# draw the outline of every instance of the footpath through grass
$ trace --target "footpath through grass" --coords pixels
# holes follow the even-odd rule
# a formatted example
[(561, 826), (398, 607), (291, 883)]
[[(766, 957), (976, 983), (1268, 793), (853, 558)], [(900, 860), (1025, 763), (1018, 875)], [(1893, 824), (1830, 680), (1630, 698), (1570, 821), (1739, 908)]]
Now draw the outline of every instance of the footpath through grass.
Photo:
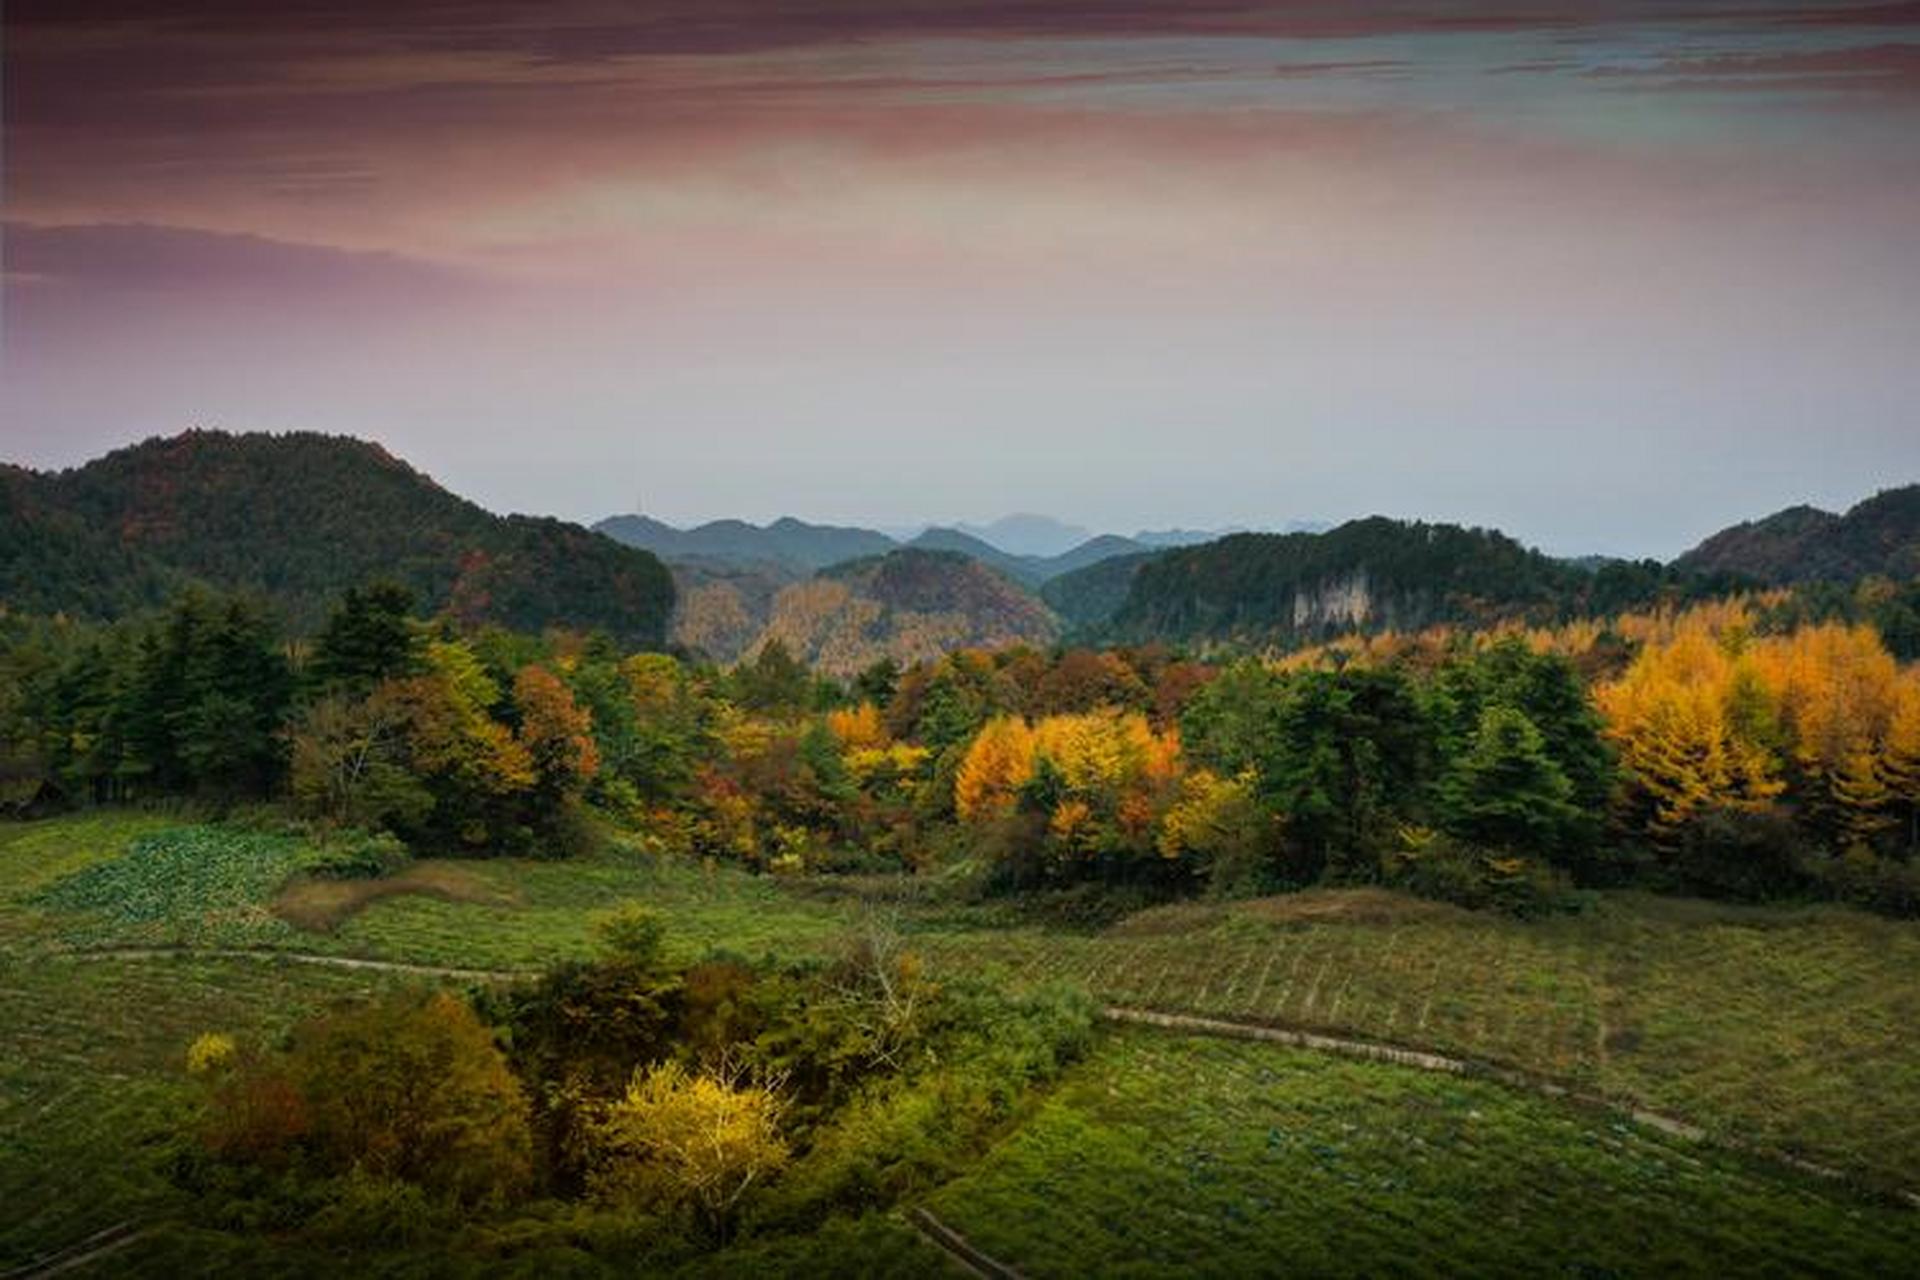
[(1900, 1206), (1865, 1206), (1843, 1188), (1660, 1134), (1593, 1111), (1480, 1081), (1269, 1046), (1131, 1030), (1114, 1033), (1018, 1132), (930, 1199), (936, 1213), (997, 1259), (1035, 1277), (1096, 1275), (1611, 1275), (1908, 1274), (1920, 1253), (1920, 1215)]

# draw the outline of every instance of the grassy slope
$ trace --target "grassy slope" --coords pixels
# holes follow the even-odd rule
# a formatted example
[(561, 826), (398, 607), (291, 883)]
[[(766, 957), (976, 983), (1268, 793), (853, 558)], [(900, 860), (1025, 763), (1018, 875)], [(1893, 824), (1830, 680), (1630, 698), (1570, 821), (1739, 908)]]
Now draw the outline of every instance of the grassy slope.
[(934, 1194), (931, 1207), (984, 1250), (1030, 1275), (1531, 1275), (1542, 1274), (1544, 1258), (1562, 1275), (1895, 1274), (1910, 1266), (1920, 1247), (1920, 1216), (1905, 1208), (1861, 1208), (1814, 1181), (1710, 1151), (1583, 1110), (1482, 1082), (1265, 1046), (1132, 1031), (1116, 1034), (1028, 1123), (973, 1170)]
[[(1521, 926), (1376, 893), (1319, 893), (1225, 907), (1191, 905), (1146, 912), (1098, 935), (1005, 926), (996, 913), (913, 896), (893, 910), (939, 963), (1003, 969), (1011, 979), (1076, 978), (1112, 1001), (1314, 1026), (1450, 1050), (1638, 1098), (1709, 1125), (1889, 1180), (1920, 1185), (1920, 1046), (1904, 1033), (1920, 1012), (1920, 929), (1841, 911), (1749, 911), (1621, 896), (1588, 917)], [(209, 1028), (270, 1031), (326, 999), (405, 978), (240, 960), (85, 961), (62, 954), (73, 945), (206, 940), (469, 967), (523, 968), (586, 949), (591, 911), (629, 897), (653, 902), (667, 914), (678, 948), (794, 952), (820, 949), (864, 908), (858, 896), (831, 887), (610, 858), (582, 863), (463, 863), (494, 904), (399, 896), (375, 903), (331, 934), (300, 933), (255, 904), (221, 911), (217, 929), (175, 901), (156, 919), (58, 907), (76, 874), (139, 885), (117, 858), (132, 840), (179, 828), (178, 821), (108, 813), (0, 831), (0, 1266), (167, 1202), (153, 1145), (182, 1095), (176, 1064), (192, 1035)], [(1180, 1053), (1278, 1053), (1179, 1039)], [(869, 1226), (857, 1233), (885, 1254), (892, 1228)], [(1029, 1194), (1048, 1199), (1054, 1175), (1040, 1173)], [(298, 864), (283, 846), (266, 841), (264, 856)], [(1037, 1270), (1053, 1246), (1034, 1242)], [(1763, 1196), (1763, 1216), (1788, 1212)]]
[(1324, 1030), (1432, 1048), (1537, 1074), (1676, 1113), (1713, 1130), (1909, 1187), (1920, 1187), (1920, 1048), (1906, 1031), (1920, 1019), (1920, 928), (1837, 909), (1786, 911), (1729, 908), (1627, 895), (1610, 898), (1588, 916), (1523, 925), (1370, 893), (1329, 892), (1225, 907), (1183, 906), (1144, 913), (1097, 937), (1027, 930), (930, 943), (929, 950), (997, 961), (1018, 976), (1082, 981), (1110, 1002)]

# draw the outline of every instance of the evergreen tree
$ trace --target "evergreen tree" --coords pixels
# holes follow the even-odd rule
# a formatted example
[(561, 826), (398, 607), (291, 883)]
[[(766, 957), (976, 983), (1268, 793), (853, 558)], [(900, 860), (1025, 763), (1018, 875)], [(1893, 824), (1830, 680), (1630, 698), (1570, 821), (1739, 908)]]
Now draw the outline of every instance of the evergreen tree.
[(1467, 750), (1453, 760), (1440, 785), (1440, 817), (1447, 832), (1476, 844), (1521, 855), (1558, 858), (1587, 842), (1590, 823), (1574, 800), (1575, 788), (1553, 757), (1539, 728), (1522, 712), (1508, 705), (1487, 706)]
[(364, 693), (386, 678), (414, 674), (420, 666), (421, 637), (411, 618), (413, 595), (404, 587), (391, 582), (377, 582), (364, 588), (349, 588), (340, 599), (315, 642), (308, 672), (320, 686)]
[(1377, 871), (1377, 855), (1390, 822), (1418, 815), (1429, 779), (1432, 754), (1431, 730), (1426, 713), (1404, 676), (1389, 670), (1349, 670), (1338, 672), (1306, 672), (1290, 678), (1274, 715), (1272, 734), (1257, 745), (1255, 763), (1263, 796), (1281, 815), (1299, 879), (1367, 879)]

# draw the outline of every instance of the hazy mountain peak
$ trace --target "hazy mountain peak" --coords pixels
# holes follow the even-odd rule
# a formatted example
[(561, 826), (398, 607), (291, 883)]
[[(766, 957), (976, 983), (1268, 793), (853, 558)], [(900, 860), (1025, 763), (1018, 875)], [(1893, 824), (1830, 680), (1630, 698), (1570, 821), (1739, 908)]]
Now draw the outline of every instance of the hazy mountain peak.
[(1091, 530), (1036, 513), (1013, 513), (981, 526), (960, 521), (952, 527), (970, 536), (986, 542), (999, 550), (1015, 555), (1045, 557), (1058, 555), (1084, 543), (1094, 536)]

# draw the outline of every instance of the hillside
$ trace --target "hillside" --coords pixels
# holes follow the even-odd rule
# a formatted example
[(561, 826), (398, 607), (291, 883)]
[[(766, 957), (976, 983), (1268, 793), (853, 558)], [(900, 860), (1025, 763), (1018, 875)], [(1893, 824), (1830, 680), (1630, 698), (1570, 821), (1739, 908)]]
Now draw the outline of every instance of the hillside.
[(108, 617), (153, 605), (186, 581), (262, 593), (300, 630), (317, 624), (337, 592), (374, 576), (393, 578), (413, 589), (426, 609), (447, 609), (462, 620), (533, 630), (552, 625), (605, 629), (627, 644), (659, 646), (673, 602), (673, 585), (658, 558), (548, 517), (497, 516), (449, 492), (375, 444), (312, 433), (256, 434), (192, 431), (123, 448), (78, 468), (50, 474), (10, 468), (0, 478), (0, 602), (15, 610)]
[(1494, 531), (1374, 517), (1345, 524), (1324, 534), (1238, 534), (1203, 545), (1168, 550), (1141, 564), (1111, 622), (1117, 634), (1135, 638), (1306, 640), (1354, 629), (1414, 628), (1449, 620), (1488, 620), (1550, 609), (1586, 593), (1589, 576)]
[(1759, 520), (1742, 523), (1716, 533), (1679, 558), (1675, 565), (1689, 571), (1739, 573), (1771, 584), (1854, 580), (1871, 574), (1901, 579), (1920, 575), (1920, 484), (1882, 491), (1840, 515), (1804, 505), (1788, 508)]
[(1158, 552), (1149, 550), (1106, 558), (1054, 577), (1042, 585), (1040, 595), (1069, 628), (1096, 627), (1107, 622), (1125, 604), (1135, 577), (1143, 565), (1154, 559)]
[(738, 570), (675, 568), (687, 588), (672, 628), (674, 642), (721, 662), (736, 660), (776, 637), (796, 656), (831, 674), (848, 675), (888, 656), (904, 663), (936, 656), (957, 647), (1050, 643), (1058, 634), (1058, 623), (1040, 600), (1007, 578), (961, 553), (902, 549), (833, 567), (805, 580), (781, 585), (770, 575)]

